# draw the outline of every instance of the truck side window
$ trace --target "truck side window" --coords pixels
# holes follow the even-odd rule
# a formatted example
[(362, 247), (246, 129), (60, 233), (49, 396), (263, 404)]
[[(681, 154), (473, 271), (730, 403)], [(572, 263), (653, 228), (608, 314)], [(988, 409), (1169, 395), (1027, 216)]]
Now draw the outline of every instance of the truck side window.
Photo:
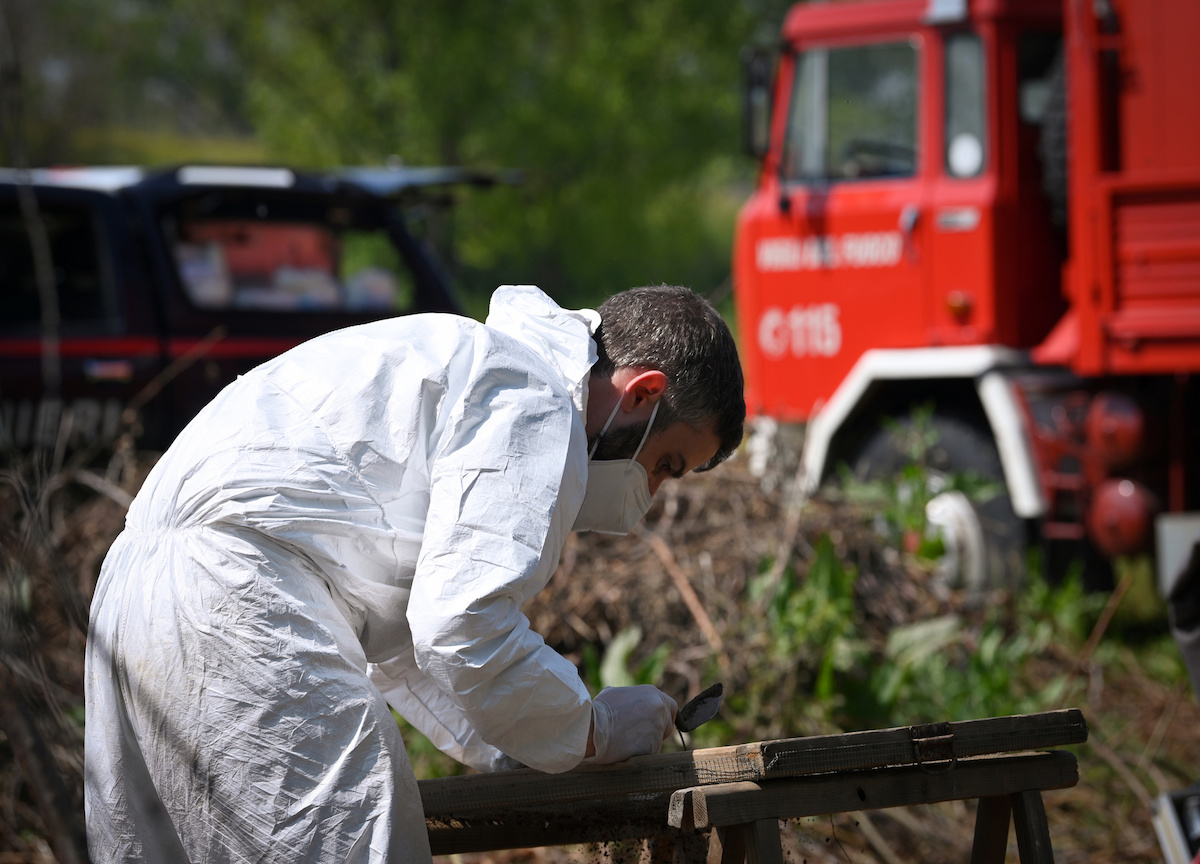
[[(102, 258), (96, 216), (87, 206), (51, 205), (42, 204), (39, 209), (49, 242), (62, 331), (67, 334), (108, 329), (115, 319), (112, 281)], [(41, 325), (41, 306), (29, 233), (16, 199), (0, 203), (0, 291), (4, 292), (0, 306), (0, 325), (6, 332), (36, 335)]]
[(986, 165), (985, 70), (983, 47), (979, 37), (972, 33), (953, 33), (945, 39), (945, 91), (944, 166), (950, 175), (957, 178), (968, 178), (978, 176)]
[(915, 173), (917, 146), (917, 49), (906, 41), (852, 47), (808, 50), (798, 55), (785, 143), (783, 166), (784, 179), (806, 181), (838, 181), (884, 177), (908, 177)]
[(1054, 94), (1053, 89), (1062, 87), (1061, 70), (1061, 34), (1050, 32), (1030, 32), (1021, 35), (1018, 47), (1019, 85), (1019, 112), (1021, 121), (1026, 124), (1037, 126), (1043, 123)]
[(1034, 32), (1023, 33), (1018, 44), (1019, 152), (1019, 170), (1023, 178), (1032, 178), (1045, 195), (1052, 223), (1059, 229), (1065, 228), (1067, 217), (1067, 163), (1065, 70), (1063, 62), (1061, 34), (1056, 32)]

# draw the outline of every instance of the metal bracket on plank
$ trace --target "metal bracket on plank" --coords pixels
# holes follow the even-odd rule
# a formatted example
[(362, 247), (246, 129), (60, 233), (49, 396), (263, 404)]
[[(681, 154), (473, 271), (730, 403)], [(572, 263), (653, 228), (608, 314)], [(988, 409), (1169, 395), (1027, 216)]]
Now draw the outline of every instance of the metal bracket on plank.
[(923, 770), (935, 774), (945, 773), (955, 766), (957, 759), (954, 746), (954, 736), (950, 722), (942, 722), (913, 726), (909, 729), (912, 741), (914, 759)]

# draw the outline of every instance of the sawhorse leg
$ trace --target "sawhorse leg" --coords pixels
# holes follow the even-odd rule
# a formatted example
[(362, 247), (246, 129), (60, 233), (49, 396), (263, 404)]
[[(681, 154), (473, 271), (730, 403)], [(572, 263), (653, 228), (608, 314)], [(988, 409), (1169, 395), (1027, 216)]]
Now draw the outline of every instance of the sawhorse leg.
[(977, 813), (971, 864), (1004, 864), (1011, 815), (1017, 834), (1019, 858), (1022, 864), (1053, 864), (1053, 855), (1044, 805), (1039, 791), (1025, 791), (1006, 796), (980, 798)]
[(783, 864), (782, 850), (778, 819), (771, 818), (740, 825), (714, 828), (711, 832), (707, 864), (775, 864)]
[(681, 835), (661, 835), (647, 839), (643, 847), (643, 853), (638, 860), (643, 864), (705, 864), (709, 853), (709, 847), (703, 834), (685, 833)]
[(1022, 864), (1053, 864), (1053, 855), (1044, 805), (1040, 791), (1028, 791), (1011, 795), (1019, 854)]

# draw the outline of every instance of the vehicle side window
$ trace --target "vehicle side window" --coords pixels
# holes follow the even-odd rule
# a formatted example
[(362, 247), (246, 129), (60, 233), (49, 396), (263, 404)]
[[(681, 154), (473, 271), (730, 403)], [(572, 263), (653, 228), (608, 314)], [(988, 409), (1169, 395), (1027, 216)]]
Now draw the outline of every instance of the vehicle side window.
[(944, 166), (950, 176), (958, 178), (971, 178), (981, 174), (986, 163), (985, 70), (983, 45), (979, 37), (973, 33), (954, 33), (945, 39), (945, 93)]
[(1023, 123), (1035, 126), (1041, 125), (1056, 96), (1055, 89), (1062, 88), (1062, 43), (1061, 34), (1053, 32), (1030, 32), (1021, 35), (1018, 50), (1019, 76), (1019, 115)]
[[(115, 317), (112, 282), (102, 251), (100, 226), (92, 208), (81, 205), (41, 204), (39, 212), (49, 243), (53, 276), (57, 291), (59, 317), (63, 333), (92, 331), (109, 328)], [(7, 332), (36, 334), (42, 322), (41, 305), (29, 231), (17, 200), (0, 201), (0, 290), (4, 299), (0, 304), (0, 326)]]
[(325, 222), (273, 217), (274, 207), (262, 206), (261, 215), (247, 218), (241, 214), (167, 217), (164, 226), (185, 294), (196, 307), (209, 310), (320, 311), (364, 312), (369, 311), (410, 311), (416, 298), (412, 274), (384, 228), (357, 224), (350, 214), (333, 213)]
[(916, 168), (917, 140), (917, 48), (906, 41), (852, 47), (808, 50), (798, 55), (785, 144), (783, 169), (785, 179), (805, 181), (841, 181), (872, 178), (913, 176)]

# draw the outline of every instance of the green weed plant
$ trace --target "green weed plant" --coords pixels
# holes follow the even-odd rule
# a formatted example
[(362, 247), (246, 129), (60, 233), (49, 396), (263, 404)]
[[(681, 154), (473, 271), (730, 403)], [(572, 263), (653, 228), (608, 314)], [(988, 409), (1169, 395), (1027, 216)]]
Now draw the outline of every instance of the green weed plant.
[[(762, 616), (748, 616), (748, 627), (762, 627), (760, 673), (751, 676), (745, 700), (746, 710), (773, 710), (795, 719), (792, 729), (759, 716), (758, 725), (777, 734), (807, 734), (827, 728), (854, 729), (1027, 713), (1060, 707), (1076, 696), (1077, 678), (1061, 671), (1048, 678), (1036, 662), (1048, 652), (1078, 652), (1105, 599), (1085, 592), (1078, 571), (1051, 585), (1034, 559), (1026, 583), (1012, 594), (997, 592), (981, 604), (950, 604), (944, 614), (893, 628), (883, 644), (869, 644), (855, 600), (856, 569), (840, 560), (830, 537), (823, 534), (815, 543), (805, 572), (790, 567), (775, 581), (769, 561), (748, 587), (747, 604), (765, 611)], [(996, 493), (995, 486), (976, 477), (930, 471), (922, 456), (937, 440), (920, 418), (904, 431), (909, 461), (890, 478), (862, 483), (843, 471), (841, 493), (915, 579), (930, 580), (945, 549), (936, 529), (927, 523), (924, 506), (937, 494), (955, 488), (978, 502)]]
[(1050, 650), (1077, 651), (1086, 636), (1085, 623), (1093, 619), (1096, 603), (1085, 595), (1077, 576), (1055, 587), (1036, 574), (1016, 598), (1015, 609), (989, 604), (979, 621), (960, 614), (948, 614), (896, 628), (889, 634), (883, 655), (869, 678), (870, 693), (894, 725), (1030, 713), (1064, 707), (1076, 681), (1069, 673), (1058, 671), (1046, 681), (1036, 674), (1033, 664)]

